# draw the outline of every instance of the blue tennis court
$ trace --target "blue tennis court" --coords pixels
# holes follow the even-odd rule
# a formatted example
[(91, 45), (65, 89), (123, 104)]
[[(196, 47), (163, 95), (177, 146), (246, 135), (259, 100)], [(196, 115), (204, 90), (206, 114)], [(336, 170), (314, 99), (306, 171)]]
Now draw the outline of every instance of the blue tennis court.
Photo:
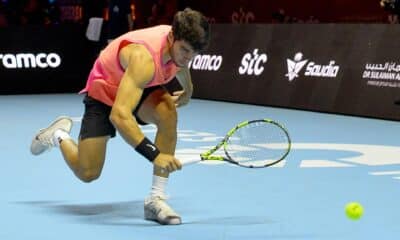
[[(72, 131), (72, 137), (77, 138), (83, 109), (82, 96), (73, 94), (0, 96), (2, 139), (0, 143), (2, 165), (0, 169), (0, 187), (2, 191), (0, 199), (1, 224), (0, 239), (15, 240), (38, 239), (42, 240), (97, 239), (183, 240), (278, 239), (397, 239), (400, 235), (400, 210), (398, 202), (400, 198), (400, 126), (399, 122), (285, 109), (195, 99), (187, 106), (179, 109), (179, 140), (177, 150), (177, 158), (190, 158), (216, 144), (232, 126), (244, 120), (270, 117), (286, 126), (293, 141), (292, 151), (284, 162), (272, 167), (263, 169), (247, 169), (224, 164), (199, 164), (188, 166), (171, 176), (167, 189), (170, 204), (182, 216), (183, 224), (178, 226), (163, 226), (143, 220), (143, 201), (151, 187), (152, 166), (128, 146), (121, 137), (114, 138), (109, 143), (107, 159), (100, 179), (89, 184), (80, 182), (69, 169), (56, 149), (39, 156), (32, 156), (29, 151), (31, 138), (39, 128), (44, 127), (58, 115), (69, 115), (76, 121)], [(364, 216), (358, 221), (349, 220), (344, 213), (345, 203), (359, 201), (364, 207)], [(148, 137), (154, 137), (155, 129), (151, 126), (146, 126), (142, 128)]]

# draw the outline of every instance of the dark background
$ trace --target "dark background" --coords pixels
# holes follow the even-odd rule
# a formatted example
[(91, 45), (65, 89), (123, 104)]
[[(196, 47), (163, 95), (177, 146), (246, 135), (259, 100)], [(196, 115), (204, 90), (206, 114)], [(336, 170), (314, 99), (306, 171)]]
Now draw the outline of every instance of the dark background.
[[(393, 103), (400, 98), (399, 87), (372, 86), (367, 84), (368, 79), (361, 78), (367, 64), (384, 64), (391, 61), (398, 65), (400, 31), (397, 14), (382, 8), (377, 0), (329, 0), (325, 1), (309, 0), (300, 1), (212, 0), (197, 1), (191, 0), (150, 0), (146, 1), (132, 0), (130, 17), (134, 20), (134, 29), (160, 24), (169, 24), (175, 12), (188, 7), (202, 11), (207, 17), (212, 27), (212, 41), (206, 55), (223, 57), (222, 66), (216, 71), (209, 71), (191, 68), (195, 87), (194, 97), (200, 98), (337, 113), (396, 120), (400, 119), (397, 108)], [(83, 88), (92, 65), (100, 50), (107, 44), (109, 15), (107, 0), (0, 0), (0, 54), (37, 53), (57, 53), (62, 59), (61, 65), (57, 68), (6, 69), (0, 60), (1, 94), (64, 93), (75, 93)], [(299, 77), (290, 82), (286, 76), (288, 72), (287, 59), (293, 60), (295, 53), (303, 53), (303, 60), (313, 61), (317, 64), (327, 65), (332, 59), (340, 68), (338, 75), (334, 78), (304, 76), (306, 65), (299, 73)], [(241, 75), (238, 70), (242, 63), (243, 56), (248, 52), (252, 58), (256, 48), (258, 55), (263, 54), (267, 55), (267, 61), (260, 66), (264, 69), (261, 75), (247, 74)], [(89, 17), (103, 17), (104, 23), (100, 42), (90, 41), (84, 37)]]
[[(223, 56), (223, 63), (218, 71), (191, 69), (195, 86), (195, 97), (202, 98), (274, 106), (375, 117), (393, 119), (399, 119), (398, 108), (393, 104), (399, 96), (400, 87), (379, 87), (368, 85), (367, 80), (362, 78), (367, 63), (375, 63), (396, 62), (400, 64), (398, 60), (400, 43), (392, 40), (400, 34), (400, 29), (395, 25), (373, 24), (318, 24), (240, 25), (213, 25), (213, 39), (209, 49), (205, 54)], [(291, 81), (284, 75), (288, 72), (286, 60), (293, 59), (297, 52), (303, 53), (303, 58), (321, 65), (328, 65), (332, 59), (340, 68), (336, 78), (307, 76), (304, 75), (307, 63), (300, 72), (298, 77)], [(264, 70), (260, 75), (241, 75), (238, 70), (244, 54), (251, 53), (258, 48), (258, 54), (266, 53), (268, 57), (267, 63), (263, 64)]]

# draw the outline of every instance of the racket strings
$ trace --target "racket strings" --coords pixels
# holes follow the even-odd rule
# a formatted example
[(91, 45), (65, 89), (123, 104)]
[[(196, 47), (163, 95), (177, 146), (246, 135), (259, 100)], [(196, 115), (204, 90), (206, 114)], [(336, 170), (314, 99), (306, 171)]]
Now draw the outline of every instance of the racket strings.
[(288, 137), (283, 129), (276, 125), (268, 122), (261, 121), (259, 122), (251, 123), (236, 130), (233, 135), (229, 138), (225, 149), (228, 155), (235, 161), (242, 165), (253, 166), (261, 166), (278, 161), (285, 155), (288, 150), (289, 141)]

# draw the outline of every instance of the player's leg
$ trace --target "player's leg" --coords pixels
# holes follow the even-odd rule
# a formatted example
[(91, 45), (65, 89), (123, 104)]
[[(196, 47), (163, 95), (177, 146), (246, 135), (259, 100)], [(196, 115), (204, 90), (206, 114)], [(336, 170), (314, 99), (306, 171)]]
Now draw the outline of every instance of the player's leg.
[[(172, 99), (170, 94), (164, 89), (161, 86), (152, 90), (150, 88), (151, 93), (148, 94), (139, 107), (137, 113), (137, 117), (139, 122), (156, 124), (157, 128), (157, 131), (155, 139), (155, 143), (161, 152), (169, 154), (174, 155), (177, 141), (177, 113), (176, 109), (175, 104)], [(158, 169), (155, 169), (155, 173), (160, 176), (168, 177), (169, 173), (167, 172), (159, 172)]]
[(35, 156), (54, 146), (59, 146), (65, 160), (67, 164), (78, 178), (86, 183), (95, 180), (100, 176), (104, 163), (106, 151), (106, 146), (109, 138), (115, 136), (115, 130), (108, 118), (111, 108), (96, 100), (86, 96), (84, 100), (85, 106), (85, 111), (82, 123), (78, 145), (73, 141), (69, 135), (70, 130), (72, 126), (72, 120), (67, 117), (61, 117), (54, 122), (48, 127), (39, 131), (32, 142), (31, 151)]
[(78, 145), (71, 139), (64, 140), (60, 144), (60, 148), (64, 158), (67, 164), (79, 179), (85, 182), (90, 182), (100, 177), (102, 169), (104, 164), (106, 153), (106, 147), (109, 137), (110, 136), (103, 136), (101, 137), (92, 137), (83, 139), (79, 139)]
[[(173, 154), (175, 153), (177, 138), (177, 113), (175, 105), (169, 93), (161, 87), (150, 90), (146, 89), (143, 95), (144, 101), (138, 106), (138, 110), (136, 116), (138, 122), (147, 123), (154, 123), (157, 127), (157, 131), (155, 141), (156, 146), (164, 153)], [(180, 224), (181, 220), (180, 216), (165, 202), (165, 190), (168, 180), (168, 173), (161, 173), (158, 169), (154, 168), (152, 189), (149, 197), (145, 201), (145, 218), (149, 220), (153, 220), (163, 224)]]
[(84, 100), (85, 108), (85, 112), (82, 121), (77, 149), (69, 142), (66, 144), (61, 146), (64, 157), (67, 161), (67, 163), (73, 171), (77, 177), (83, 181), (88, 182), (95, 180), (100, 176), (104, 163), (106, 155), (106, 148), (108, 140), (116, 135), (116, 131), (109, 119), (109, 116), (112, 108), (99, 101), (88, 96), (86, 96)]

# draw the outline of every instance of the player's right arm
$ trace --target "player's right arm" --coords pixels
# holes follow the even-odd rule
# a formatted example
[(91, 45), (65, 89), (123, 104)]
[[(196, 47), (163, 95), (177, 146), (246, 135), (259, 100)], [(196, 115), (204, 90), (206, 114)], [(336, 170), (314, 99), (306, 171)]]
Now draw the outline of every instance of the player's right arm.
[[(143, 45), (137, 44), (130, 44), (122, 49), (120, 53), (120, 63), (125, 68), (125, 72), (121, 80), (111, 112), (110, 117), (111, 121), (125, 141), (134, 148), (140, 144), (145, 137), (132, 113), (137, 106), (142, 95), (144, 89), (148, 82), (152, 80), (155, 70), (153, 59), (150, 53)], [(171, 172), (180, 168), (179, 162), (171, 155), (161, 153), (154, 159), (153, 164), (160, 168), (165, 169)]]

